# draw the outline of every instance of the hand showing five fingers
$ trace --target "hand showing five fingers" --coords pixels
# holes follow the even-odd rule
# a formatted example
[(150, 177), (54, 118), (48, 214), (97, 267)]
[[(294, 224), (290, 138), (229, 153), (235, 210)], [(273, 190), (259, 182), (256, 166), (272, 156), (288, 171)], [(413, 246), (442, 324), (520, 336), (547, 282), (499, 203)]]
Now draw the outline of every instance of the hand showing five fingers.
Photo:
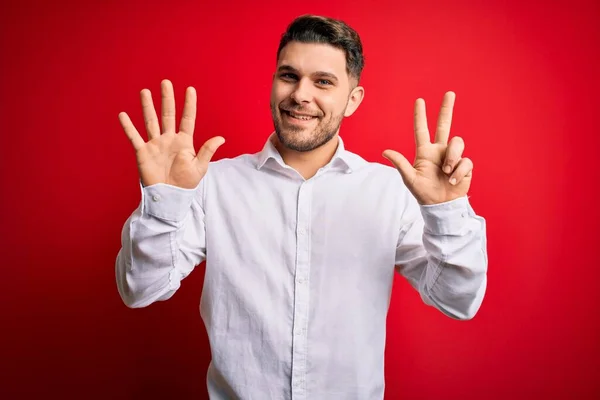
[(448, 142), (455, 98), (454, 92), (447, 92), (443, 99), (435, 136), (435, 142), (431, 143), (430, 135), (427, 125), (424, 99), (417, 99), (415, 103), (414, 118), (414, 124), (416, 147), (416, 157), (412, 166), (405, 157), (396, 151), (390, 150), (383, 151), (383, 156), (392, 162), (400, 173), (405, 184), (420, 204), (427, 205), (450, 201), (466, 195), (469, 189), (472, 177), (473, 164), (469, 158), (461, 158), (464, 150), (464, 141), (459, 137), (454, 137)]
[(125, 112), (119, 113), (119, 120), (127, 136), (132, 143), (135, 150), (139, 173), (143, 185), (148, 186), (159, 183), (164, 183), (188, 189), (195, 188), (206, 173), (210, 161), (215, 152), (225, 141), (221, 136), (214, 137), (205, 142), (200, 151), (196, 154), (193, 143), (193, 134), (196, 116), (196, 91), (191, 87), (187, 88), (183, 112), (178, 134), (176, 131), (174, 90), (171, 82), (164, 79), (161, 83), (162, 103), (162, 131), (161, 129), (149, 90), (145, 89), (141, 91), (141, 97), (142, 109), (149, 141), (144, 141)]

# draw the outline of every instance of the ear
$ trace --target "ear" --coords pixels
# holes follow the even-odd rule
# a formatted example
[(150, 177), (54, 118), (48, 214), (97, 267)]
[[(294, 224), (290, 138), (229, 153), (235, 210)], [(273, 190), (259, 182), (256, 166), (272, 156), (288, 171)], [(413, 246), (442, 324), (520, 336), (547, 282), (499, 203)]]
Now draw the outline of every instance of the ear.
[(357, 86), (351, 91), (346, 109), (343, 116), (348, 117), (354, 113), (361, 103), (364, 97), (365, 89), (361, 86)]

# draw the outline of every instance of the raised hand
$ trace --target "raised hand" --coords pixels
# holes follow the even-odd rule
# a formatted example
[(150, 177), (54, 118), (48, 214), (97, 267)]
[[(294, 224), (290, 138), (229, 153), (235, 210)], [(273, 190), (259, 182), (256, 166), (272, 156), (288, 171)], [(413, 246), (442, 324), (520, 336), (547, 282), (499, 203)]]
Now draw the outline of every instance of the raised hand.
[(414, 113), (414, 126), (416, 146), (415, 162), (411, 165), (404, 156), (393, 150), (384, 150), (383, 156), (392, 162), (400, 173), (405, 184), (420, 204), (427, 205), (450, 201), (466, 195), (469, 189), (472, 178), (473, 163), (469, 158), (461, 158), (464, 150), (464, 141), (459, 137), (455, 136), (448, 142), (455, 98), (454, 92), (447, 92), (443, 99), (435, 135), (435, 142), (431, 143), (430, 135), (427, 125), (425, 103), (423, 99), (416, 99)]
[(135, 150), (139, 174), (143, 185), (148, 186), (159, 183), (164, 183), (188, 189), (195, 188), (206, 173), (211, 159), (215, 152), (226, 140), (221, 136), (214, 137), (205, 142), (200, 151), (196, 154), (193, 143), (193, 135), (196, 116), (196, 93), (194, 88), (188, 87), (186, 91), (184, 107), (179, 129), (179, 133), (176, 133), (174, 92), (172, 83), (168, 80), (163, 80), (161, 84), (162, 102), (162, 131), (153, 104), (150, 91), (146, 89), (142, 90), (140, 94), (145, 125), (149, 141), (145, 142), (125, 112), (119, 113), (119, 120), (127, 136), (132, 143)]

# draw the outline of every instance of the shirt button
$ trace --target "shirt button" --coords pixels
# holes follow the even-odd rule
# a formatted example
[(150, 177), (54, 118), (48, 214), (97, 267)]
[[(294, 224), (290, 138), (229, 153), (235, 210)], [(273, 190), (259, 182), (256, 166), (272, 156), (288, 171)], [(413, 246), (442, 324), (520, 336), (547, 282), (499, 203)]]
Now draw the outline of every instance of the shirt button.
[(300, 234), (298, 235), (304, 235), (306, 232), (304, 228), (300, 228), (298, 233)]
[(153, 201), (158, 202), (160, 200), (160, 196), (157, 195), (153, 195), (152, 197)]

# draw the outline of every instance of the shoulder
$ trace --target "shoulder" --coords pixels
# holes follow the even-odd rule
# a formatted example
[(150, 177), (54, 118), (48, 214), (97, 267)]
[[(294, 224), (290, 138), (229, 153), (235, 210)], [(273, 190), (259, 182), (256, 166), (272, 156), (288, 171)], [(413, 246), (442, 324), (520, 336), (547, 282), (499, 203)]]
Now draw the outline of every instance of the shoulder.
[(235, 171), (255, 169), (257, 164), (255, 154), (242, 154), (233, 158), (224, 158), (210, 162), (208, 170), (207, 175), (217, 176), (235, 172)]
[[(360, 166), (354, 170), (359, 175), (365, 176), (380, 183), (403, 183), (400, 173), (395, 167), (387, 165), (377, 162), (367, 161), (361, 158), (362, 162), (358, 164)], [(357, 155), (352, 155), (356, 157), (361, 157)]]

